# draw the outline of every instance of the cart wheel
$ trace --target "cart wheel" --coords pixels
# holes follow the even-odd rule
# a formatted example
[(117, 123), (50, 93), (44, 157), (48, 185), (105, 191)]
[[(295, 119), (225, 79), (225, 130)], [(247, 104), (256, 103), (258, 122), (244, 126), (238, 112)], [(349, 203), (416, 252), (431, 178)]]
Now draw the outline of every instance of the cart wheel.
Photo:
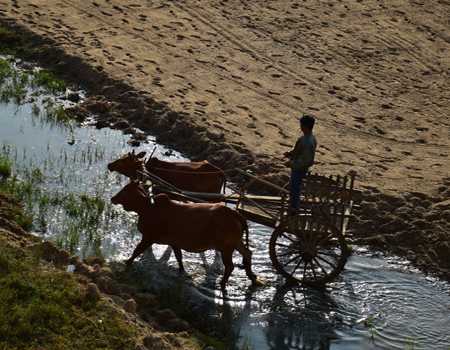
[(305, 218), (306, 217), (295, 216), (275, 229), (271, 237), (269, 248), (272, 263), (276, 270), (290, 282), (301, 283), (317, 287), (322, 286), (336, 278), (343, 269), (349, 254), (349, 250), (346, 245), (344, 236), (335, 228), (322, 222), (320, 223), (316, 221), (311, 217)]

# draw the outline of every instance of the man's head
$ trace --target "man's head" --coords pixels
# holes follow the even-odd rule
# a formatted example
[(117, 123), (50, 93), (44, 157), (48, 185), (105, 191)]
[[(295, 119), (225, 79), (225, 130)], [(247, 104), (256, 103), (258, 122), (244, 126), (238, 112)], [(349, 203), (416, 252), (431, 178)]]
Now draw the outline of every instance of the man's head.
[(308, 115), (304, 114), (299, 120), (301, 129), (304, 133), (311, 133), (313, 129), (315, 123), (315, 119), (312, 115)]

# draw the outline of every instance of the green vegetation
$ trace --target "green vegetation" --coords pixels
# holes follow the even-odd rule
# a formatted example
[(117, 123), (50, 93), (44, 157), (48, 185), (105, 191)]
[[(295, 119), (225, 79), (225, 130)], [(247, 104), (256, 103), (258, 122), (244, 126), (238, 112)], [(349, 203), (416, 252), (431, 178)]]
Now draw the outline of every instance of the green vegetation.
[(13, 72), (12, 66), (11, 65), (8, 61), (4, 59), (0, 59), (0, 84), (2, 84), (5, 80), (6, 79), (12, 76)]
[(12, 63), (5, 59), (0, 59), (0, 102), (8, 102), (12, 99), (15, 103), (19, 104), (23, 103), (26, 97), (27, 93), (27, 87), (29, 82), (29, 78), (27, 73), (18, 70), (13, 67)]
[(136, 332), (133, 327), (126, 323), (118, 312), (103, 301), (95, 302), (85, 298), (79, 284), (72, 275), (50, 268), (44, 268), (39, 265), (39, 257), (8, 246), (0, 241), (0, 308), (0, 349), (71, 349), (75, 348), (84, 349), (134, 349)]
[[(41, 169), (36, 167), (21, 168), (20, 175), (16, 174), (11, 175), (12, 160), (10, 159), (11, 151), (8, 147), (3, 147), (3, 156), (0, 152), (0, 173), (6, 174), (0, 182), (0, 191), (8, 194), (17, 201), (23, 203), (24, 214), (15, 216), (15, 221), (19, 222), (24, 229), (34, 228), (46, 232), (48, 228), (48, 222), (49, 210), (55, 213), (60, 213), (59, 218), (62, 222), (61, 230), (56, 237), (56, 242), (58, 246), (67, 250), (72, 253), (78, 252), (82, 241), (85, 245), (84, 251), (90, 250), (94, 254), (101, 256), (101, 243), (103, 230), (99, 229), (111, 215), (111, 205), (106, 203), (99, 195), (92, 196), (85, 193), (78, 194), (70, 193), (66, 194), (61, 192), (45, 189), (46, 177)], [(61, 183), (64, 184), (66, 174), (60, 173)]]
[[(12, 100), (19, 105), (27, 101), (27, 96), (29, 95), (34, 98), (47, 94), (60, 94), (64, 92), (66, 88), (64, 81), (60, 80), (52, 73), (47, 70), (41, 69), (22, 69), (15, 66), (15, 63), (13, 59), (0, 58), (0, 102), (8, 102)], [(49, 107), (55, 107), (52, 105), (46, 105)], [(51, 112), (55, 115), (55, 110)]]
[(11, 176), (11, 168), (12, 164), (10, 160), (7, 157), (0, 155), (0, 178), (4, 178), (5, 179)]
[[(11, 160), (6, 156), (0, 154), (0, 191), (9, 193), (9, 195), (13, 197), (16, 202), (20, 201), (21, 196), (16, 193), (10, 186), (11, 182), (12, 164)], [(32, 217), (26, 213), (17, 206), (10, 206), (2, 208), (1, 214), (14, 221), (18, 223), (23, 229), (28, 230), (32, 227)], [(21, 193), (23, 194), (30, 191), (29, 190), (28, 186), (24, 186)]]
[(24, 204), (24, 209), (27, 215), (22, 218), (17, 217), (17, 221), (21, 222), (26, 229), (30, 229), (32, 225), (31, 215), (35, 217), (35, 223), (39, 229), (45, 232), (47, 227), (47, 221), (48, 210), (62, 211), (66, 217), (63, 218), (64, 224), (64, 230), (56, 237), (56, 242), (59, 247), (66, 249), (71, 253), (75, 253), (80, 245), (81, 236), (85, 240), (87, 244), (91, 245), (97, 255), (101, 255), (100, 247), (102, 238), (98, 233), (98, 228), (102, 221), (102, 216), (106, 206), (104, 200), (96, 196), (93, 197), (86, 194), (69, 194), (65, 195), (57, 192), (53, 192), (42, 189), (38, 184), (42, 181), (42, 174), (39, 169), (35, 169), (24, 179), (19, 179), (15, 176), (0, 182), (0, 191), (7, 193)]
[(32, 84), (37, 87), (44, 88), (47, 92), (54, 93), (60, 93), (65, 91), (66, 87), (65, 82), (59, 79), (52, 73), (46, 70), (38, 70), (33, 73), (32, 79)]

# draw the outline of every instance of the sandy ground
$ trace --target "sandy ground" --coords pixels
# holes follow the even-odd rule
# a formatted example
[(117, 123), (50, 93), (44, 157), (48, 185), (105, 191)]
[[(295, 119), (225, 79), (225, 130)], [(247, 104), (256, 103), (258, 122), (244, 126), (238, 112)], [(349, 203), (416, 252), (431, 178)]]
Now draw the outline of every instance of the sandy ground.
[[(104, 0), (89, 1), (73, 0), (0, 0), (0, 17), (9, 19), (42, 37), (51, 39), (53, 48), (78, 58), (96, 71), (137, 91), (140, 95), (162, 103), (175, 113), (156, 117), (161, 106), (153, 103), (137, 106), (129, 120), (136, 124), (153, 125), (164, 119), (164, 129), (171, 123), (180, 131), (175, 137), (184, 140), (184, 149), (199, 144), (193, 136), (200, 134), (226, 148), (250, 152), (265, 164), (258, 173), (287, 174), (282, 154), (294, 144), (299, 132), (297, 117), (306, 111), (317, 116), (316, 134), (319, 142), (316, 171), (326, 174), (344, 174), (354, 169), (359, 175), (359, 186), (367, 189), (367, 197), (357, 215), (357, 231), (368, 241), (406, 255), (420, 266), (439, 269), (448, 277), (450, 270), (450, 1), (389, 0), (303, 1), (234, 0), (134, 1)], [(217, 148), (201, 149), (207, 140), (197, 147), (198, 155), (214, 159)], [(97, 78), (81, 68), (78, 75), (82, 81)], [(118, 84), (104, 87), (105, 95), (112, 95)], [(138, 99), (130, 99), (126, 111)], [(121, 93), (122, 102), (128, 96)]]
[(450, 58), (449, 1), (265, 1), (152, 1), (0, 0), (0, 11), (37, 33), (50, 37), (68, 52), (102, 68), (108, 74), (152, 95), (157, 100), (166, 101), (173, 110), (186, 112), (190, 122), (224, 134), (226, 142), (244, 146), (257, 154), (269, 156), (276, 163), (282, 163), (282, 154), (292, 146), (298, 134), (296, 118), (302, 112), (314, 113), (318, 118), (316, 134), (319, 140), (317, 171), (329, 174), (357, 170), (363, 183), (386, 190), (432, 192), (450, 172)]

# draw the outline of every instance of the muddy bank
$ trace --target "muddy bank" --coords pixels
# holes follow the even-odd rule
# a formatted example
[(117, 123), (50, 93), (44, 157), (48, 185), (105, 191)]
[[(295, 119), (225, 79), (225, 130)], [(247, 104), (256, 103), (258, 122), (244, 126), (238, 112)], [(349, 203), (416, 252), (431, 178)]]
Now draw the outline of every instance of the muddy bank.
[[(238, 182), (242, 180), (232, 169), (238, 168), (251, 170), (255, 174), (282, 186), (288, 179), (288, 171), (274, 159), (264, 154), (255, 154), (242, 143), (231, 143), (225, 138), (224, 134), (200, 125), (191, 114), (171, 110), (166, 103), (156, 101), (148, 91), (137, 90), (123, 81), (115, 79), (108, 75), (101, 66), (94, 66), (78, 57), (67, 54), (59, 45), (48, 37), (43, 38), (10, 20), (2, 19), (2, 24), (19, 33), (19, 37), (4, 33), (2, 43), (19, 46), (17, 53), (57, 72), (62, 77), (77, 84), (83, 84), (91, 93), (87, 100), (73, 112), (79, 115), (92, 113), (96, 116), (98, 127), (109, 127), (118, 128), (134, 135), (136, 145), (140, 142), (140, 132), (134, 128), (156, 135), (158, 142), (168, 145), (188, 155), (193, 159), (206, 159), (226, 170), (233, 181)], [(405, 256), (424, 271), (435, 272), (448, 280), (450, 265), (448, 255), (450, 244), (449, 210), (447, 201), (450, 197), (448, 179), (443, 181), (437, 192), (433, 195), (420, 193), (387, 194), (381, 189), (366, 187), (363, 193), (360, 209), (356, 210), (356, 217), (352, 224), (352, 235), (356, 242), (366, 243)], [(268, 191), (259, 187), (259, 191)]]
[(351, 233), (356, 243), (367, 244), (406, 257), (416, 266), (425, 272), (436, 273), (442, 278), (450, 280), (450, 178), (445, 178), (435, 196), (428, 196), (419, 192), (411, 192), (396, 196), (389, 196), (376, 189), (367, 189), (364, 193), (360, 208), (355, 209), (355, 217), (351, 226)]
[[(2, 314), (3, 327), (11, 326), (14, 322), (15, 312), (21, 312), (21, 327), (5, 332), (5, 328), (0, 328), (0, 345), (31, 349), (38, 344), (49, 349), (61, 349), (72, 348), (77, 344), (86, 349), (99, 348), (140, 350), (151, 349), (186, 349), (195, 350), (214, 345), (216, 349), (222, 348), (221, 342), (201, 334), (176, 315), (174, 311), (160, 306), (158, 298), (131, 283), (121, 284), (114, 277), (112, 270), (101, 258), (91, 257), (83, 261), (50, 243), (28, 233), (18, 222), (22, 223), (24, 215), (18, 202), (8, 194), (0, 193), (0, 279), (2, 283), (2, 307), (6, 308), (14, 306), (9, 320), (6, 312)], [(34, 286), (32, 281), (27, 281), (29, 269), (32, 276), (37, 276), (39, 281)], [(116, 263), (115, 270), (124, 275), (124, 267)], [(33, 303), (35, 297), (40, 298), (38, 309)], [(84, 333), (82, 342), (76, 339)], [(41, 321), (38, 314), (45, 313)], [(21, 299), (13, 301), (13, 295)], [(52, 285), (46, 286), (48, 278)], [(77, 319), (67, 320), (69, 316)], [(39, 322), (39, 328), (34, 322)]]

